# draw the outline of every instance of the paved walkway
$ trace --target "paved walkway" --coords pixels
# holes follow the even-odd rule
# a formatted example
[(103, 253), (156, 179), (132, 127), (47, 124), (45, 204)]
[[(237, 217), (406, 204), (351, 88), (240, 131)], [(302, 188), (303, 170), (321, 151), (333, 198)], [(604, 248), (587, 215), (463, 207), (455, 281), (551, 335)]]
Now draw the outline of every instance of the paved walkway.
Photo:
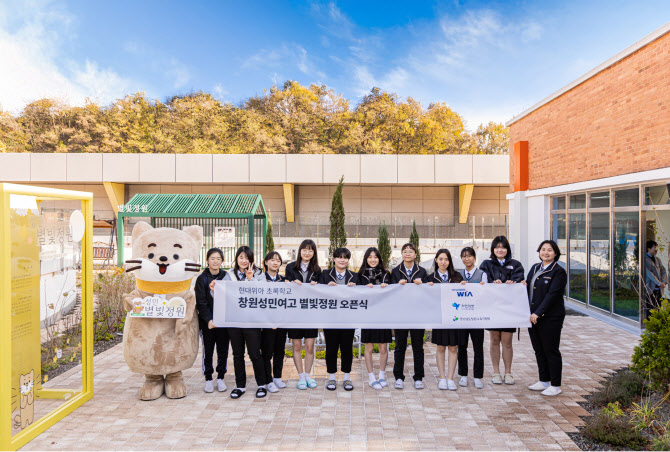
[[(164, 397), (152, 402), (140, 402), (136, 396), (144, 378), (128, 371), (119, 345), (95, 357), (95, 398), (25, 446), (24, 450), (100, 449), (105, 450), (127, 449), (150, 450), (186, 449), (339, 450), (417, 450), (421, 449), (466, 450), (579, 450), (565, 432), (575, 432), (586, 412), (577, 404), (611, 371), (627, 364), (638, 337), (591, 318), (569, 316), (566, 320), (561, 348), (564, 358), (563, 394), (554, 398), (546, 398), (526, 388), (537, 380), (535, 363), (527, 332), (522, 332), (520, 342), (514, 341), (515, 353), (513, 371), (517, 385), (490, 385), (491, 369), (487, 355), (484, 390), (477, 390), (471, 385), (454, 392), (437, 390), (435, 345), (426, 344), (426, 390), (415, 390), (409, 383), (403, 391), (389, 388), (377, 392), (368, 386), (364, 363), (355, 358), (352, 376), (356, 389), (347, 393), (339, 386), (335, 393), (324, 389), (325, 366), (323, 360), (318, 360), (318, 389), (302, 391), (296, 390), (297, 375), (290, 359), (286, 359), (284, 378), (290, 379), (288, 388), (263, 399), (254, 399), (255, 385), (250, 367), (248, 393), (239, 400), (230, 399), (229, 392), (205, 394), (198, 364), (185, 373), (189, 394), (182, 400), (170, 400)], [(53, 385), (74, 385), (81, 380), (80, 369), (75, 368), (54, 379)], [(235, 385), (231, 371), (225, 378), (230, 389)], [(406, 363), (412, 365), (411, 351), (408, 350)], [(488, 356), (488, 338), (484, 350)]]

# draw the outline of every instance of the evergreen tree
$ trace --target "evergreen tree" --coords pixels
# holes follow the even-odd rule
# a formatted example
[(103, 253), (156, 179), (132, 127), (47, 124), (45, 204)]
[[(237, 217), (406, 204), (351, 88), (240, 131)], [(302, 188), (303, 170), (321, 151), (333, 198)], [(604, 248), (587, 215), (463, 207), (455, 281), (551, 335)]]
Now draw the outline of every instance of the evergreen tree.
[(270, 252), (275, 250), (273, 238), (273, 231), (272, 227), (271, 214), (268, 210), (267, 221), (267, 228), (265, 242), (265, 255)]
[(416, 248), (416, 259), (417, 263), (419, 263), (421, 258), (420, 255), (419, 240), (419, 236), (416, 228), (416, 224), (414, 220), (413, 221), (413, 229), (409, 240)]
[(383, 263), (385, 268), (388, 268), (389, 263), (391, 256), (392, 250), (391, 252), (390, 241), (387, 228), (384, 221), (384, 223), (380, 223), (378, 233), (377, 247), (380, 253), (380, 258)]
[(345, 247), (347, 244), (346, 232), (344, 227), (345, 223), (345, 214), (343, 205), (342, 194), (344, 176), (342, 176), (333, 196), (330, 218), (330, 241), (328, 267), (333, 267), (333, 262), (332, 255), (334, 250), (341, 247)]

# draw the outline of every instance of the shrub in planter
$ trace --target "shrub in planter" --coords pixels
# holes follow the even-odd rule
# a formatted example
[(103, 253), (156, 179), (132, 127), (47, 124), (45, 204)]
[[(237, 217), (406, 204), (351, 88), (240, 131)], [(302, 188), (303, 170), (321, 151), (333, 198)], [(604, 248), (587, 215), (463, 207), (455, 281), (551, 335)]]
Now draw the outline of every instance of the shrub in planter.
[(123, 305), (123, 294), (131, 292), (134, 288), (135, 284), (133, 276), (125, 273), (121, 267), (114, 271), (105, 273), (99, 273), (98, 278), (94, 283), (94, 292), (97, 298), (94, 313), (94, 335), (95, 341), (112, 339), (115, 332), (123, 330), (126, 314)]
[(651, 388), (665, 392), (670, 390), (670, 302), (665, 299), (660, 307), (651, 311), (649, 319), (645, 321), (646, 329), (642, 335), (639, 344), (634, 350), (631, 369), (640, 375), (649, 379)]
[(623, 408), (629, 407), (635, 398), (639, 397), (645, 389), (645, 383), (643, 378), (639, 374), (631, 372), (626, 369), (617, 373), (612, 379), (605, 382), (601, 391), (595, 393), (590, 399), (591, 403), (597, 406), (604, 406), (617, 403)]
[(633, 450), (641, 450), (646, 444), (646, 440), (639, 431), (635, 429), (631, 423), (624, 417), (613, 417), (603, 413), (600, 413), (589, 419), (583, 431), (583, 435), (599, 442), (609, 444), (613, 446)]

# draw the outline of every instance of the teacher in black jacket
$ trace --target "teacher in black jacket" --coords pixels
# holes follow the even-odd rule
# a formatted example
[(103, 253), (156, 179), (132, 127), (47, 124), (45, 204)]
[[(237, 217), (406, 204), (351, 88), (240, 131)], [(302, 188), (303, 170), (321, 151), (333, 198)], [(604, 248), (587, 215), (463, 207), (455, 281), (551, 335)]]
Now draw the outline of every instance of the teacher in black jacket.
[(529, 330), (530, 337), (537, 361), (539, 376), (539, 381), (528, 388), (532, 390), (541, 391), (544, 396), (555, 396), (561, 393), (562, 357), (559, 349), (561, 332), (565, 316), (564, 294), (567, 283), (567, 273), (558, 263), (561, 253), (557, 244), (552, 240), (544, 240), (538, 248), (539, 256), (542, 262), (533, 265), (528, 273), (526, 281), (531, 312), (530, 321), (532, 326)]

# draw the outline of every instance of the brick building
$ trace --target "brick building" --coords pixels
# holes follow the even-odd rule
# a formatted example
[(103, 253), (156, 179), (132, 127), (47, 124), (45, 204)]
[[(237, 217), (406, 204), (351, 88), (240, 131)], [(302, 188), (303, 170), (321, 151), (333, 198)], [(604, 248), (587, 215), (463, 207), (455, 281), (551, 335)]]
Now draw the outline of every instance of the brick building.
[(667, 268), (670, 233), (670, 208), (667, 184), (670, 180), (670, 22), (662, 27), (509, 121), (511, 153), (510, 166), (510, 233), (514, 251), (526, 267), (539, 260), (535, 249), (543, 239), (550, 237), (557, 241), (563, 253), (561, 262), (569, 272), (568, 301), (573, 308), (638, 329), (644, 316), (644, 285), (646, 240), (656, 240), (661, 247), (658, 256)]

